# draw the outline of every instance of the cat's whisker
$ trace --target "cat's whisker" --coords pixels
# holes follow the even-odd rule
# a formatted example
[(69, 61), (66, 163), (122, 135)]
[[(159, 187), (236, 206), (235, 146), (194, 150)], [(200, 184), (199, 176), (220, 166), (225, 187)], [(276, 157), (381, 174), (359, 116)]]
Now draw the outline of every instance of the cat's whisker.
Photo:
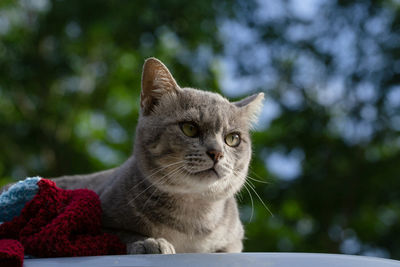
[(152, 187), (157, 185), (161, 185), (161, 183), (166, 181), (169, 177), (170, 176), (174, 174), (178, 171), (183, 168), (183, 166), (179, 166), (167, 173), (156, 181), (154, 182), (150, 182), (150, 185), (137, 195), (136, 196), (135, 198), (130, 201), (132, 201), (139, 197), (141, 194), (145, 192)]
[(251, 193), (248, 189), (245, 183), (244, 186), (244, 187), (248, 193), (250, 197), (251, 203), (251, 215), (249, 220), (251, 223), (254, 213), (254, 204), (253, 199)]
[[(148, 202), (152, 197), (155, 193), (155, 192), (160, 191), (157, 187), (158, 186), (165, 184), (172, 174), (173, 175), (179, 174), (183, 168), (183, 166), (180, 166), (169, 173), (160, 178), (160, 180), (156, 182), (151, 184), (149, 187), (154, 187), (154, 191), (151, 194), (146, 201), (143, 206), (143, 210), (144, 209)], [(150, 188), (146, 188), (145, 190), (149, 189)], [(158, 199), (158, 201), (160, 197), (159, 195)]]
[[(252, 214), (254, 210), (253, 204), (253, 200), (250, 192), (248, 188), (248, 187), (255, 193), (257, 197), (260, 201), (265, 209), (272, 215), (270, 216), (274, 216), (273, 214), (264, 202), (260, 196), (255, 189), (255, 187), (251, 182), (251, 181), (245, 179), (244, 182), (244, 187), (248, 192), (250, 196), (252, 205)], [(243, 173), (234, 170), (233, 173), (237, 176)], [(249, 178), (248, 176), (245, 178)], [(252, 216), (251, 217), (252, 219)]]
[[(246, 177), (246, 179), (249, 179), (253, 181), (262, 183), (267, 184), (271, 184), (268, 182), (259, 180), (254, 178), (247, 174)], [(242, 172), (233, 170), (234, 174), (237, 175), (241, 175), (244, 173)]]
[(151, 177), (155, 174), (158, 173), (164, 169), (169, 168), (167, 167), (173, 166), (177, 164), (183, 163), (186, 161), (182, 160), (179, 160), (181, 161), (177, 161), (166, 165), (161, 166), (157, 168), (152, 169), (150, 175), (146, 176), (148, 177), (146, 178)]
[(241, 192), (242, 191), (238, 191), (236, 194), (236, 195), (240, 202), (243, 202), (243, 196)]
[(251, 166), (249, 166), (249, 171), (250, 169), (252, 176), (253, 174), (255, 175), (257, 179), (253, 178), (251, 179), (258, 180), (258, 182), (267, 183), (265, 184), (270, 184), (269, 182), (265, 181), (263, 181), (263, 177), (262, 177), (255, 172)]
[(146, 209), (145, 208), (148, 202), (152, 197), (156, 191), (160, 191), (156, 188), (158, 187), (154, 187), (154, 190), (145, 202), (142, 208), (142, 209)]
[[(241, 177), (242, 179), (243, 175), (242, 174), (244, 173), (239, 171), (233, 170), (232, 169), (232, 173), (237, 177)], [(246, 178), (248, 177), (244, 176), (243, 180), (246, 181)]]
[(250, 186), (250, 188), (254, 189), (255, 187), (250, 181), (246, 180), (245, 183)]
[[(254, 178), (249, 175), (248, 176), (247, 174), (246, 179), (249, 179), (253, 181), (265, 184), (270, 184), (270, 182), (259, 180)], [(243, 173), (241, 172), (234, 171), (234, 174), (236, 175), (240, 175)], [(258, 177), (260, 178), (259, 175)]]
[(183, 157), (169, 154), (165, 154), (164, 156), (163, 154), (163, 157), (173, 159), (180, 159)]
[(274, 217), (273, 213), (271, 211), (264, 202), (255, 189), (253, 183), (252, 185), (250, 181), (249, 181), (244, 182), (248, 185), (251, 185), (250, 188), (256, 195), (264, 207), (270, 214), (273, 218)]
[(144, 179), (138, 183), (136, 183), (130, 190), (129, 188), (129, 192), (133, 191), (136, 188), (143, 183), (147, 181), (148, 181), (148, 179), (152, 177), (156, 174), (159, 173), (164, 170), (172, 166), (174, 166), (185, 162), (182, 160), (180, 161), (169, 164), (168, 165), (159, 167), (152, 170), (153, 171), (155, 171), (149, 175)]
[[(160, 191), (157, 187), (166, 183), (167, 179), (159, 179), (161, 180), (157, 183), (152, 185), (158, 185), (156, 186), (154, 186), (154, 190), (151, 194), (146, 201), (143, 206), (143, 210), (145, 208), (148, 202), (152, 197), (155, 193), (155, 192)], [(184, 168), (178, 168), (178, 171), (174, 172), (173, 175), (175, 175), (179, 174), (182, 170)], [(156, 202), (152, 205), (156, 205), (157, 204), (159, 200), (161, 195), (159, 195)], [(169, 176), (173, 173), (171, 173), (167, 176)]]
[[(172, 176), (180, 175), (181, 174), (183, 169), (184, 169), (184, 166), (181, 166), (173, 170), (159, 179), (160, 180), (154, 183), (153, 182), (153, 186), (157, 186), (164, 185), (168, 180), (168, 179), (172, 178)], [(159, 190), (157, 187), (156, 190)]]
[(265, 184), (270, 184), (270, 182), (264, 181), (263, 181), (250, 177), (248, 174), (247, 178), (253, 181)]
[[(154, 183), (153, 185), (155, 189), (151, 195), (150, 194), (150, 199), (151, 197), (156, 191), (161, 191), (156, 187), (159, 186), (164, 185), (168, 180), (172, 176), (184, 174), (183, 173), (184, 166), (182, 166), (172, 171), (168, 174), (161, 178), (160, 179), (159, 181)], [(159, 201), (159, 197), (160, 197), (159, 195), (158, 199)], [(146, 203), (148, 201), (147, 199)]]
[[(170, 173), (167, 178), (166, 176), (165, 179), (161, 178), (159, 182), (158, 180), (158, 183), (153, 184), (154, 188), (154, 190), (151, 195), (150, 195), (146, 201), (143, 206), (143, 210), (145, 208), (148, 202), (152, 197), (155, 193), (155, 192), (160, 191), (157, 187), (158, 186), (162, 185), (166, 183), (168, 179), (172, 174), (175, 175), (179, 174), (178, 175), (182, 172), (183, 168), (183, 166), (180, 167), (182, 168), (178, 168), (177, 171), (172, 171), (175, 173)], [(152, 205), (156, 206), (161, 196), (161, 194), (159, 194), (159, 195), (156, 202)], [(155, 186), (156, 184), (157, 186)]]
[(133, 203), (136, 199), (148, 190), (153, 186), (155, 186), (159, 184), (162, 180), (166, 180), (169, 176), (173, 174), (178, 170), (184, 167), (182, 166), (178, 166), (178, 167), (166, 174), (162, 177), (156, 182), (155, 183), (151, 183), (147, 188), (142, 191), (132, 199), (128, 202), (129, 204)]

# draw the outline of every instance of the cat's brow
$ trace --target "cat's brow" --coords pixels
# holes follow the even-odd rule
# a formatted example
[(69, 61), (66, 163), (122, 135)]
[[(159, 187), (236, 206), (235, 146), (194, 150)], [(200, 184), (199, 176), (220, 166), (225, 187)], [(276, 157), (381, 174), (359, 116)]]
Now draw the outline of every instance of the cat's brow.
[(179, 124), (184, 122), (188, 122), (190, 121), (182, 120), (184, 121), (180, 120), (176, 120), (176, 121), (166, 123), (165, 125), (166, 127), (171, 126), (179, 125)]

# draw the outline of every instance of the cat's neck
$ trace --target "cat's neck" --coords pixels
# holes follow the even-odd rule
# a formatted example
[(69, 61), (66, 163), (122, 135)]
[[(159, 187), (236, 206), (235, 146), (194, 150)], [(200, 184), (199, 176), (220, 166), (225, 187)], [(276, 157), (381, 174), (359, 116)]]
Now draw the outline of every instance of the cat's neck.
[[(140, 169), (134, 157), (132, 157), (115, 171), (113, 175), (115, 177), (110, 177), (110, 184), (100, 197), (102, 202), (105, 217), (113, 221), (105, 221), (106, 225), (112, 225), (119, 224), (122, 228), (134, 219), (135, 214), (141, 214), (152, 221), (156, 221), (160, 218), (164, 218), (164, 223), (171, 223), (175, 227), (179, 226), (185, 228), (184, 231), (192, 231), (190, 225), (196, 224), (195, 229), (203, 229), (205, 225), (213, 226), (219, 221), (219, 217), (223, 216), (226, 203), (232, 201), (234, 197), (216, 200), (197, 194), (184, 194), (164, 192), (152, 186)], [(115, 218), (119, 218), (116, 223)]]

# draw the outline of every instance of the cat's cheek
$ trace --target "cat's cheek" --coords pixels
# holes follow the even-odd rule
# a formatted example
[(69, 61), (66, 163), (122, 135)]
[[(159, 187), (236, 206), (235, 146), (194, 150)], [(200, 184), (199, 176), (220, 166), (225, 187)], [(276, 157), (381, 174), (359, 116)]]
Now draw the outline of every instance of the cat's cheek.
[(149, 151), (152, 155), (157, 156), (162, 155), (163, 149), (163, 144), (161, 143), (157, 143), (149, 147)]

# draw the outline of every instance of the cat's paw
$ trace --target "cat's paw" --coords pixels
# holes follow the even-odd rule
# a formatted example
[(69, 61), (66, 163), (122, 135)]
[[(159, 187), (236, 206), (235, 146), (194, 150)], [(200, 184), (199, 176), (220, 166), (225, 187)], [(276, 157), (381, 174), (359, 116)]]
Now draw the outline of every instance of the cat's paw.
[(148, 238), (142, 241), (138, 241), (131, 243), (127, 245), (127, 253), (130, 254), (175, 254), (175, 249), (173, 245), (163, 238)]

